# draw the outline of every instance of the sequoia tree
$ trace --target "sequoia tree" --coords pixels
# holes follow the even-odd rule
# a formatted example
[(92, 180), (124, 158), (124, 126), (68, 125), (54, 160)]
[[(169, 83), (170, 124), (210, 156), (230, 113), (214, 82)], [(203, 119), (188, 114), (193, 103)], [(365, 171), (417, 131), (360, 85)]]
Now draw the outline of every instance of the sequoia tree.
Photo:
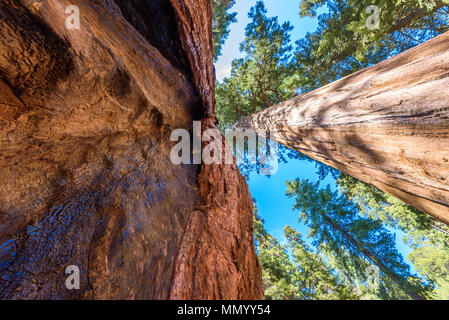
[[(366, 25), (371, 16), (367, 13), (368, 1), (311, 1), (303, 0), (300, 7), (302, 16), (316, 16), (319, 6), (327, 5), (328, 12), (319, 17), (320, 23), (317, 31), (298, 41), (294, 57), (289, 56), (291, 26), (287, 23), (280, 25), (275, 18), (267, 18), (263, 2), (258, 2), (248, 15), (252, 20), (246, 30), (246, 38), (240, 47), (247, 57), (233, 61), (231, 76), (218, 85), (216, 93), (218, 116), (222, 128), (250, 114), (248, 118), (238, 122), (237, 126), (252, 127), (263, 136), (270, 130), (275, 140), (307, 156), (375, 186), (443, 222), (449, 223), (447, 184), (448, 171), (447, 78), (447, 34), (434, 38), (447, 30), (447, 1), (416, 2), (412, 1), (378, 1), (380, 23), (378, 29), (373, 30)], [(304, 93), (290, 101), (284, 102), (296, 92)], [(416, 45), (432, 38), (430, 42), (417, 47)], [(268, 104), (277, 105), (267, 109)], [(407, 49), (412, 51), (399, 54)]]
[(449, 225), (449, 75), (447, 67), (449, 60), (449, 33), (445, 33), (421, 45), (380, 63), (316, 90), (279, 104), (243, 119), (239, 125), (253, 128), (263, 136), (269, 130), (275, 140), (312, 158), (377, 187)]
[[(191, 130), (193, 120), (201, 120), (203, 130), (215, 128), (214, 77), (212, 46), (212, 8), (210, 0), (41, 0), (1, 0), (0, 8), (0, 299), (259, 299), (263, 297), (261, 271), (254, 248), (252, 203), (247, 184), (235, 165), (175, 165), (170, 159), (170, 132), (178, 129)], [(68, 271), (79, 276), (79, 288), (67, 287)], [(66, 23), (71, 11), (73, 19), (79, 18), (78, 28)]]
[(222, 47), (230, 32), (229, 26), (232, 22), (236, 22), (236, 13), (230, 13), (229, 10), (234, 4), (236, 0), (212, 0), (213, 14), (212, 26), (213, 44), (213, 56), (216, 61), (221, 54)]

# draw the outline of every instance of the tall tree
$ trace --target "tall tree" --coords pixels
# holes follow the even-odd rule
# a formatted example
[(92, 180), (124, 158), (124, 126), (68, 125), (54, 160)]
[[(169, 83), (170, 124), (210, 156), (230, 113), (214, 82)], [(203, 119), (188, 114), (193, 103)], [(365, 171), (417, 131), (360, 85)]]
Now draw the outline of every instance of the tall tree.
[[(320, 21), (317, 32), (307, 34), (305, 38), (298, 41), (294, 59), (289, 59), (289, 52), (283, 49), (290, 47), (290, 37), (291, 25), (281, 34), (274, 32), (280, 28), (276, 18), (267, 18), (263, 2), (258, 2), (249, 15), (252, 20), (246, 31), (246, 39), (240, 48), (247, 54), (242, 62), (254, 60), (254, 52), (246, 50), (248, 41), (265, 53), (264, 47), (269, 46), (276, 54), (269, 59), (270, 64), (256, 63), (252, 65), (252, 69), (260, 69), (260, 74), (267, 76), (265, 80), (274, 79), (272, 89), (285, 89), (284, 95), (279, 94), (280, 99), (270, 100), (271, 105), (278, 103), (297, 91), (308, 92), (366, 67), (382, 61), (391, 56), (400, 53), (447, 31), (449, 27), (448, 15), (449, 11), (449, 0), (416, 1), (412, 0), (376, 0), (379, 16), (379, 26), (370, 27), (371, 20), (376, 18), (376, 12), (368, 10), (372, 5), (372, 0), (300, 0), (300, 16), (317, 17)], [(228, 99), (229, 104), (218, 110), (219, 114), (227, 112), (252, 99), (252, 108), (239, 108), (236, 115), (220, 119), (222, 123), (227, 123), (266, 107), (261, 91), (247, 95), (247, 90), (239, 90), (241, 81), (235, 79), (234, 86), (222, 86), (217, 94), (218, 98), (234, 93), (243, 99)], [(246, 69), (238, 70), (242, 60), (238, 59), (234, 61), (231, 75), (228, 82), (235, 78), (241, 78)], [(277, 70), (289, 71), (277, 76), (271, 75), (269, 66), (277, 66)], [(253, 79), (246, 86), (256, 87), (258, 82)], [(317, 12), (320, 7), (326, 8), (324, 13), (318, 16)], [(284, 68), (289, 63), (295, 67)], [(256, 32), (256, 36), (250, 36)], [(255, 18), (254, 12), (258, 13)]]
[(295, 90), (283, 81), (295, 71), (290, 63), (292, 47), (290, 40), (290, 33), (293, 28), (290, 23), (279, 24), (277, 17), (267, 17), (267, 11), (262, 1), (258, 1), (256, 5), (252, 7), (248, 15), (251, 20), (246, 28), (244, 41), (240, 46), (240, 50), (246, 54), (245, 58), (232, 61), (231, 77), (224, 79), (222, 83), (218, 84), (216, 89), (217, 107), (217, 116), (222, 128), (227, 125), (233, 123), (246, 115), (254, 113), (291, 97)]
[(404, 262), (402, 257), (396, 249), (394, 236), (383, 227), (381, 221), (362, 217), (358, 214), (359, 209), (356, 204), (347, 199), (346, 195), (331, 191), (329, 186), (325, 189), (319, 189), (319, 183), (314, 184), (306, 180), (298, 180), (287, 182), (287, 196), (296, 198), (294, 208), (300, 211), (299, 220), (305, 223), (310, 229), (309, 236), (313, 238), (316, 246), (334, 261), (336, 266), (351, 278), (360, 279), (365, 279), (370, 266), (376, 266), (380, 272), (379, 280), (382, 287), (386, 288), (392, 284), (414, 299), (424, 299), (427, 292), (426, 286), (418, 282), (418, 278), (410, 273), (409, 266)]
[(322, 257), (311, 249), (302, 238), (302, 235), (289, 226), (284, 228), (284, 234), (288, 243), (288, 249), (291, 254), (295, 267), (295, 275), (301, 298), (309, 300), (334, 300), (357, 299), (359, 298), (354, 286), (340, 277), (335, 271), (335, 267), (325, 261)]
[(265, 298), (269, 300), (292, 300), (297, 299), (298, 295), (297, 290), (294, 284), (295, 280), (294, 267), (289, 258), (286, 248), (280, 244), (277, 240), (266, 231), (264, 227), (264, 222), (257, 213), (257, 209), (256, 207), (254, 226), (254, 230), (256, 249), (262, 269), (263, 286), (265, 294)]
[(334, 272), (334, 267), (328, 264), (303, 241), (301, 235), (292, 228), (288, 226), (284, 229), (285, 236), (287, 240), (287, 245), (281, 245), (277, 239), (272, 236), (265, 230), (263, 221), (258, 215), (256, 206), (255, 213), (255, 238), (256, 246), (263, 272), (263, 282), (266, 299), (287, 300), (331, 300), (358, 299), (359, 295), (356, 293), (355, 288), (348, 283)]
[[(303, 95), (276, 107), (265, 110), (242, 121), (241, 125), (253, 126), (259, 134), (264, 135), (268, 131), (276, 133), (275, 139), (309, 157), (370, 183), (442, 221), (449, 224), (449, 209), (447, 185), (444, 180), (449, 174), (441, 165), (447, 157), (444, 152), (447, 148), (447, 126), (443, 119), (446, 115), (445, 103), (447, 96), (447, 80), (444, 76), (444, 60), (446, 39), (441, 38), (432, 44), (440, 52), (434, 52), (428, 45), (410, 53), (406, 59), (400, 57), (312, 93)], [(217, 106), (218, 118), (223, 126), (257, 110), (266, 109), (266, 101), (276, 104), (283, 99), (270, 99), (258, 83), (257, 79), (246, 74), (263, 74), (275, 90), (286, 90), (274, 97), (284, 97), (295, 93), (295, 89), (306, 92), (368, 66), (411, 47), (447, 30), (447, 1), (382, 1), (378, 3), (380, 21), (378, 30), (366, 27), (371, 13), (367, 13), (368, 1), (301, 1), (301, 14), (314, 16), (318, 7), (327, 5), (328, 13), (320, 16), (320, 28), (299, 42), (294, 61), (287, 59), (275, 60), (284, 72), (273, 76), (265, 71), (265, 64), (251, 63), (252, 69), (246, 66), (255, 59), (252, 51), (246, 52), (248, 57), (234, 62), (232, 76), (217, 88)], [(256, 23), (267, 19), (253, 19), (251, 28), (257, 31), (264, 30), (264, 22), (259, 29)], [(426, 72), (435, 65), (441, 65), (432, 76)], [(288, 57), (288, 52), (281, 51), (273, 57)], [(384, 142), (390, 142), (388, 152), (384, 152)], [(267, 43), (257, 38), (261, 48)], [(428, 54), (427, 62), (418, 58)], [(404, 148), (403, 143), (410, 143), (410, 148)], [(420, 167), (429, 168), (425, 173)], [(427, 84), (415, 80), (424, 79)], [(304, 158), (297, 154), (292, 154), (297, 158)], [(266, 12), (259, 10), (262, 17)], [(415, 67), (420, 64), (421, 72)], [(273, 44), (272, 48), (282, 48)], [(427, 133), (433, 129), (434, 135)]]
[[(293, 26), (288, 22), (280, 24), (277, 17), (268, 17), (263, 1), (259, 1), (251, 9), (248, 15), (251, 20), (245, 31), (245, 39), (240, 45), (240, 50), (245, 53), (244, 59), (237, 59), (232, 62), (231, 76), (216, 85), (216, 109), (219, 128), (223, 130), (245, 116), (264, 109), (281, 101), (290, 98), (296, 94), (296, 83), (291, 78), (295, 71), (292, 61), (292, 47), (290, 36)], [(309, 159), (297, 152), (281, 146), (278, 154), (280, 161), (287, 162), (287, 158)], [(261, 169), (260, 165), (254, 165), (246, 162), (240, 165), (241, 172), (248, 178), (250, 173)], [(318, 165), (323, 171), (325, 166)]]
[(236, 22), (236, 17), (237, 13), (230, 13), (229, 11), (235, 3), (235, 0), (212, 0), (213, 14), (212, 23), (213, 45), (213, 54), (215, 62), (221, 54), (222, 47), (229, 35), (230, 30), (229, 27), (231, 23)]
[[(369, 29), (367, 24), (373, 16), (373, 11), (367, 11), (371, 1), (302, 0), (301, 5), (301, 16), (317, 16), (317, 9), (326, 5), (327, 13), (319, 16), (320, 24), (317, 31), (298, 41), (294, 59), (290, 59), (287, 51), (283, 51), (285, 72), (276, 78), (276, 89), (283, 89), (286, 96), (310, 91), (411, 48), (448, 30), (448, 1), (393, 1), (387, 0), (375, 1), (379, 12), (379, 29)], [(288, 128), (281, 128), (282, 136), (279, 141), (306, 154), (305, 156), (290, 151), (280, 153), (281, 157), (288, 153), (290, 157), (305, 159), (309, 156), (343, 170), (346, 164), (356, 165), (359, 159), (369, 169), (381, 162), (384, 150), (374, 154), (365, 140), (361, 141), (357, 131), (363, 130), (363, 135), (371, 133), (362, 125), (354, 134), (340, 137), (333, 134), (337, 131), (326, 132), (322, 135), (317, 135), (318, 142), (314, 145), (313, 138), (316, 131), (310, 130), (299, 135)], [(446, 229), (442, 224), (373, 187), (354, 179), (361, 188), (355, 188), (358, 192), (360, 209), (367, 217), (378, 219), (407, 233), (417, 249), (424, 238), (432, 242), (432, 249), (442, 250)], [(250, 69), (240, 67), (243, 63), (255, 59), (251, 51), (245, 51), (248, 57), (234, 62), (231, 76), (217, 89), (218, 114), (222, 127), (252, 113), (254, 109), (261, 110), (266, 108), (262, 92), (249, 89), (258, 87), (254, 77), (246, 77)], [(439, 205), (441, 197), (437, 202), (426, 203), (426, 197), (412, 197), (404, 191), (399, 182), (405, 182), (399, 177), (382, 176), (383, 181), (388, 180), (388, 185), (380, 183), (376, 185), (424, 211), (430, 212), (442, 221), (448, 221), (445, 207)], [(406, 158), (406, 171), (414, 173), (421, 168), (433, 168), (423, 161), (424, 157), (387, 149), (388, 153), (398, 154), (401, 158), (390, 162), (402, 164)], [(332, 102), (323, 105), (324, 112), (309, 116), (312, 126), (334, 125), (321, 122), (322, 116), (339, 117), (332, 113)], [(440, 141), (409, 143), (414, 146), (438, 146), (442, 150), (447, 137), (442, 136)], [(299, 98), (302, 114), (307, 114), (307, 101), (312, 109), (322, 100), (308, 100)], [(277, 128), (288, 119), (280, 117), (274, 119), (272, 111), (266, 113), (268, 122)], [(343, 93), (350, 87), (359, 100), (358, 91), (365, 89), (363, 85), (355, 88), (353, 82), (346, 87), (337, 86), (337, 93)], [(338, 172), (324, 165), (319, 165), (319, 174), (323, 177), (330, 172), (337, 176)], [(372, 183), (374, 174), (372, 170), (354, 176)], [(435, 171), (441, 173), (430, 182), (441, 181), (448, 174), (438, 166)], [(337, 155), (319, 153), (335, 145), (339, 147)], [(379, 139), (383, 143), (391, 141), (392, 129), (381, 129), (388, 137)], [(429, 188), (428, 180), (424, 179), (410, 188)], [(253, 65), (262, 74), (269, 74), (265, 64)], [(253, 41), (261, 48), (267, 43), (262, 36)], [(422, 131), (428, 138), (428, 130), (438, 130), (429, 123)], [(306, 140), (301, 146), (291, 142), (294, 138)], [(318, 98), (327, 96), (328, 90), (312, 95)], [(409, 78), (432, 80), (412, 73)], [(446, 127), (442, 124), (435, 135), (446, 132)], [(293, 109), (295, 103), (290, 103), (282, 112)], [(418, 118), (419, 125), (408, 124), (415, 129), (424, 123)], [(253, 19), (252, 28), (258, 32), (257, 23)], [(440, 41), (433, 46), (439, 49), (444, 41)], [(421, 51), (415, 55), (423, 56), (430, 51)], [(273, 99), (273, 104), (279, 103), (283, 99)], [(360, 115), (357, 107), (355, 125)], [(386, 172), (403, 172), (394, 168)], [(394, 285), (385, 281), (390, 285), (389, 292), (393, 291)], [(402, 141), (399, 135), (396, 140), (399, 145)], [(362, 204), (367, 199), (371, 206)], [(347, 107), (346, 100), (339, 104)], [(267, 20), (266, 11), (261, 16)], [(393, 73), (388, 67), (384, 72)], [(341, 181), (350, 176), (342, 175)], [(420, 273), (431, 278), (436, 276)], [(263, 127), (259, 132), (265, 134)], [(440, 84), (436, 87), (448, 87)], [(400, 288), (395, 296), (400, 295)], [(373, 87), (369, 82), (367, 87)], [(413, 119), (407, 114), (407, 119)]]
[(395, 198), (386, 194), (378, 189), (344, 174), (343, 173), (337, 181), (339, 187), (347, 196), (352, 201), (357, 203), (363, 215), (375, 219), (380, 219), (384, 224), (396, 229), (403, 231), (406, 235), (405, 241), (413, 248), (413, 252), (409, 256), (409, 260), (414, 264), (415, 268), (422, 277), (435, 285), (435, 297), (439, 299), (449, 299), (449, 266), (449, 227), (439, 222), (407, 205)]

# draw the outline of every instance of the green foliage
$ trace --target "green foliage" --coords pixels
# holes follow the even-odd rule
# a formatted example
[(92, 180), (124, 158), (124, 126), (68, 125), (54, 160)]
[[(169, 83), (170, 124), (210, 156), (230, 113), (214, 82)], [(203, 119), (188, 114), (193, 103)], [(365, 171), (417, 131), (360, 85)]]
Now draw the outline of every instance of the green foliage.
[(436, 286), (435, 297), (441, 299), (449, 299), (449, 227), (441, 223), (387, 194), (372, 186), (346, 175), (342, 174), (337, 182), (341, 189), (350, 199), (358, 204), (361, 213), (365, 216), (374, 219), (380, 219), (383, 223), (406, 233), (407, 237), (405, 240), (411, 245), (414, 250), (409, 256), (410, 261), (414, 264), (416, 269), (424, 279), (428, 280)]
[(327, 13), (318, 16), (320, 23), (317, 31), (296, 42), (297, 46), (292, 59), (290, 35), (293, 26), (288, 22), (280, 25), (276, 17), (267, 17), (264, 4), (261, 0), (252, 8), (249, 14), (251, 21), (246, 30), (245, 40), (241, 45), (241, 50), (246, 54), (244, 58), (233, 60), (231, 76), (218, 85), (216, 93), (217, 103), (217, 114), (222, 128), (248, 115), (288, 99), (300, 92), (306, 92), (324, 85), (404, 51), (437, 35), (449, 30), (448, 14), (449, 10), (449, 0), (428, 0), (424, 1), (408, 0), (377, 0), (374, 4), (379, 8), (379, 29), (370, 30), (367, 26), (367, 22), (373, 14), (366, 9), (374, 3), (369, 0), (300, 0), (300, 16), (316, 17), (319, 7), (326, 8)]
[(319, 183), (314, 184), (306, 180), (298, 180), (287, 182), (287, 196), (296, 199), (294, 209), (299, 210), (299, 221), (304, 222), (309, 228), (309, 237), (313, 238), (315, 246), (333, 261), (334, 265), (353, 281), (366, 282), (369, 278), (367, 273), (374, 265), (379, 269), (380, 275), (378, 280), (379, 288), (379, 298), (402, 299), (407, 295), (414, 299), (418, 299), (428, 294), (426, 286), (418, 281), (417, 277), (411, 274), (409, 268), (395, 247), (395, 237), (387, 230), (383, 226), (380, 220), (362, 217), (358, 213), (360, 209), (357, 204), (349, 200), (346, 194), (340, 194), (331, 191), (330, 186), (325, 189), (319, 189)]
[[(366, 67), (384, 60), (390, 56), (400, 53), (437, 35), (443, 33), (449, 29), (448, 10), (449, 0), (438, 1), (434, 0), (419, 1), (413, 0), (345, 0), (301, 0), (300, 7), (300, 16), (316, 17), (318, 9), (323, 6), (328, 12), (319, 16), (320, 23), (317, 31), (309, 34), (303, 39), (297, 42), (298, 47), (296, 51), (296, 66), (298, 74), (303, 76), (296, 76), (296, 84), (305, 92), (322, 86)], [(366, 9), (372, 5), (378, 6), (379, 12), (379, 29), (368, 28), (367, 24), (373, 16), (372, 12)]]
[(265, 298), (269, 300), (292, 300), (297, 299), (297, 290), (294, 284), (294, 267), (288, 256), (287, 249), (278, 242), (274, 237), (267, 233), (264, 227), (264, 221), (257, 215), (257, 207), (255, 208), (254, 229), (254, 233), (256, 248), (262, 268), (263, 286), (265, 294)]
[[(223, 130), (243, 117), (292, 97), (296, 94), (295, 82), (291, 81), (290, 77), (295, 73), (294, 66), (291, 62), (292, 47), (290, 37), (292, 27), (289, 22), (280, 25), (277, 18), (266, 16), (267, 11), (262, 1), (259, 1), (251, 10), (248, 15), (251, 21), (246, 28), (245, 39), (241, 44), (239, 49), (247, 55), (242, 59), (237, 59), (232, 62), (231, 76), (216, 85), (216, 110), (220, 129)], [(287, 162), (287, 158), (304, 159), (310, 159), (297, 152), (280, 146), (279, 157), (281, 162)], [(243, 174), (248, 178), (250, 173), (256, 170), (260, 170), (260, 165), (242, 164), (240, 168)], [(318, 164), (321, 169), (324, 165)]]
[(290, 41), (290, 33), (293, 27), (289, 23), (279, 24), (277, 17), (270, 18), (266, 16), (267, 12), (263, 2), (259, 1), (251, 10), (248, 15), (251, 21), (246, 28), (246, 37), (239, 49), (246, 54), (245, 58), (233, 60), (231, 77), (224, 79), (223, 83), (217, 85), (216, 91), (217, 107), (217, 115), (222, 128), (228, 124), (234, 123), (242, 117), (256, 112), (292, 97), (296, 89), (283, 80), (294, 72), (293, 66), (290, 62), (292, 47)]
[(328, 263), (318, 254), (314, 252), (302, 239), (302, 235), (292, 228), (288, 226), (284, 230), (285, 236), (288, 242), (288, 248), (291, 253), (296, 268), (295, 273), (296, 280), (300, 289), (300, 295), (302, 299), (309, 300), (351, 300), (359, 298), (354, 287), (350, 285), (334, 273), (334, 267)]
[(231, 7), (235, 4), (235, 0), (212, 0), (213, 14), (212, 24), (213, 46), (213, 54), (215, 62), (221, 54), (222, 47), (224, 43), (228, 37), (230, 32), (229, 27), (231, 23), (236, 22), (236, 17), (237, 13), (230, 13), (229, 11)]
[(334, 273), (334, 268), (323, 260), (318, 254), (313, 252), (304, 242), (300, 234), (288, 226), (284, 230), (287, 241), (287, 245), (281, 245), (274, 237), (267, 233), (263, 226), (264, 222), (258, 215), (256, 207), (254, 221), (256, 246), (263, 272), (263, 283), (266, 299), (271, 300), (332, 300), (359, 299), (353, 287), (346, 283), (338, 275)]
[[(306, 92), (331, 82), (401, 52), (438, 34), (448, 30), (447, 16), (448, 6), (436, 1), (392, 0), (375, 1), (381, 10), (381, 30), (367, 30), (366, 25), (367, 14), (366, 9), (373, 2), (353, 0), (301, 0), (300, 4), (301, 16), (316, 16), (319, 7), (326, 7), (328, 12), (319, 16), (320, 24), (317, 31), (298, 41), (296, 50), (293, 52), (290, 40), (292, 25), (288, 23), (280, 25), (276, 17), (267, 17), (263, 2), (259, 1), (251, 10), (249, 14), (251, 21), (246, 29), (245, 39), (240, 48), (245, 54), (245, 58), (233, 60), (231, 76), (216, 85), (216, 108), (219, 128), (223, 130), (243, 117), (288, 99), (299, 93)], [(312, 160), (298, 152), (281, 148), (279, 155), (281, 161), (285, 162), (289, 159)], [(330, 173), (337, 177), (338, 172), (322, 164), (316, 164), (321, 178)], [(256, 166), (242, 166), (243, 174), (248, 177), (249, 172), (260, 169)], [(388, 24), (397, 27), (387, 29)]]
[(415, 249), (409, 256), (410, 259), (419, 273), (423, 275), (425, 279), (431, 282), (436, 286), (435, 295), (435, 299), (449, 300), (449, 251), (442, 248), (442, 247), (433, 245), (428, 241)]
[[(329, 13), (319, 16), (320, 24), (318, 30), (297, 42), (297, 49), (295, 53), (297, 72), (303, 76), (295, 76), (294, 80), (303, 93), (329, 83), (373, 64), (377, 63), (449, 30), (449, 1), (379, 0), (374, 2), (366, 0), (301, 0), (300, 9), (300, 16), (316, 16), (318, 8), (326, 5)], [(371, 186), (342, 173), (338, 180), (338, 185), (347, 198), (358, 205), (358, 210), (364, 217), (380, 221), (384, 224), (407, 233), (407, 243), (415, 250), (411, 255), (417, 271), (424, 277), (436, 285), (436, 296), (441, 297), (448, 286), (447, 279), (437, 272), (438, 268), (424, 267), (418, 263), (425, 264), (426, 260), (419, 258), (426, 256), (425, 252), (433, 256), (443, 257), (449, 254), (449, 228), (397, 199)], [(366, 8), (374, 3), (380, 10), (380, 28), (376, 30), (369, 30), (366, 25), (368, 15)]]

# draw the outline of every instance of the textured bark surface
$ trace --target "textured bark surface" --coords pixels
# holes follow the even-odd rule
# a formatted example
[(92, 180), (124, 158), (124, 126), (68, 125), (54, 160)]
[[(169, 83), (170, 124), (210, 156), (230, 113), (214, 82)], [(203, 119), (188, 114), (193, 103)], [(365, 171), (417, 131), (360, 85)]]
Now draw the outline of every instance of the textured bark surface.
[[(213, 123), (213, 91), (214, 79), (210, 41), (210, 1), (175, 1), (47, 0), (43, 1), (5, 0), (0, 3), (0, 182), (0, 299), (165, 299), (169, 297), (200, 298), (262, 298), (261, 276), (252, 238), (252, 207), (247, 185), (236, 167), (174, 166), (169, 159), (170, 150), (174, 143), (169, 140), (171, 131), (178, 128), (191, 129), (192, 120), (204, 118), (205, 123)], [(66, 8), (69, 4), (79, 6), (81, 15), (81, 30), (66, 30)], [(65, 268), (72, 264), (81, 269), (81, 290), (67, 290)], [(199, 267), (199, 261), (210, 261), (219, 256), (220, 268)], [(182, 258), (185, 252), (192, 252), (191, 263)], [(208, 240), (207, 250), (198, 244)]]
[[(254, 252), (253, 233), (252, 200), (246, 182), (238, 170), (237, 165), (203, 165), (199, 180), (199, 184), (202, 202), (192, 214), (176, 261), (170, 299), (180, 300), (187, 299), (225, 299), (229, 297), (240, 300), (261, 299), (263, 295), (262, 282), (257, 280), (262, 278), (260, 265)], [(203, 131), (216, 128), (212, 120), (203, 120), (202, 127)], [(226, 144), (224, 137), (222, 142), (216, 142)], [(223, 145), (222, 151), (227, 147)]]
[(310, 157), (375, 186), (449, 225), (449, 32), (415, 48), (372, 67), (356, 73), (324, 87), (268, 109), (244, 119), (240, 125), (253, 127), (262, 136), (270, 129), (277, 141)]

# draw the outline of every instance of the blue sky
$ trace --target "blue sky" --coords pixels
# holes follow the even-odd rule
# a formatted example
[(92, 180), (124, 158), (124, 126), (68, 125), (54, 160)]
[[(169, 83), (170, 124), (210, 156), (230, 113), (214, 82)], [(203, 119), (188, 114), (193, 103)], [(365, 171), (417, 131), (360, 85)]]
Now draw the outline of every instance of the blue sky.
[[(286, 187), (284, 182), (298, 178), (318, 181), (314, 163), (297, 160), (290, 160), (285, 164), (280, 162), (278, 172), (270, 177), (263, 176), (256, 173), (251, 174), (248, 183), (252, 196), (256, 199), (260, 214), (265, 221), (266, 229), (280, 241), (285, 242), (282, 230), (286, 225), (290, 225), (306, 236), (308, 232), (305, 226), (297, 222), (298, 212), (292, 212), (294, 199), (288, 199), (285, 195)], [(238, 22), (231, 25), (231, 32), (223, 48), (222, 55), (215, 65), (218, 82), (229, 75), (231, 70), (231, 62), (235, 59), (245, 56), (238, 49), (245, 36), (245, 28), (249, 21), (248, 14), (250, 8), (256, 4), (257, 0), (237, 0), (232, 10), (237, 13)], [(314, 32), (318, 25), (317, 19), (299, 18), (299, 0), (264, 0), (269, 16), (278, 16), (279, 24), (289, 20), (294, 27), (291, 37), (292, 43), (305, 36), (307, 32)], [(398, 249), (403, 255), (405, 260), (408, 261), (407, 257), (411, 250), (404, 244), (403, 239), (404, 234), (396, 232)], [(334, 187), (336, 182), (329, 178), (321, 183), (323, 187), (329, 184)]]
[[(251, 7), (255, 5), (258, 0), (237, 0), (231, 12), (237, 12), (237, 18), (238, 22), (231, 25), (231, 32), (223, 48), (222, 55), (216, 64), (217, 79), (221, 81), (225, 76), (229, 76), (231, 68), (231, 62), (236, 58), (244, 57), (239, 51), (239, 45), (244, 39), (246, 25), (249, 23), (248, 13)], [(280, 24), (289, 20), (294, 27), (291, 38), (293, 42), (305, 36), (306, 32), (313, 32), (317, 26), (317, 21), (313, 19), (299, 17), (299, 0), (264, 0), (269, 16), (278, 16)]]

